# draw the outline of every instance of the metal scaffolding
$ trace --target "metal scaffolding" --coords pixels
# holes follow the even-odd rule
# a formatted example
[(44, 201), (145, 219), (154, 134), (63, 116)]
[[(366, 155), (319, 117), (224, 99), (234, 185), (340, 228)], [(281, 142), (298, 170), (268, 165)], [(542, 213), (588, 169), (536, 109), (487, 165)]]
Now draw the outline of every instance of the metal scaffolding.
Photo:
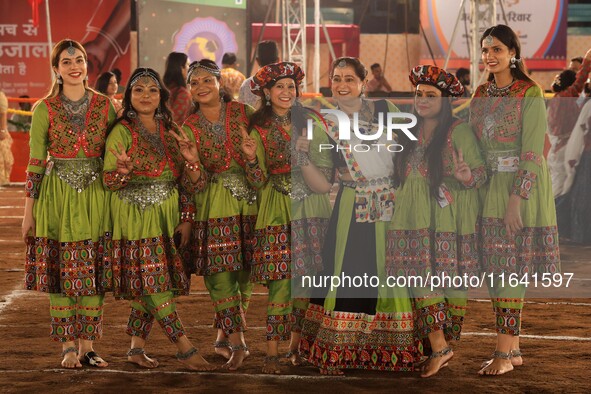
[[(283, 47), (282, 59), (286, 61), (295, 62), (305, 69), (307, 64), (306, 59), (306, 0), (282, 0), (283, 30), (283, 35), (282, 49)], [(302, 83), (303, 91), (306, 91), (306, 78)]]
[(481, 36), (487, 28), (497, 24), (497, 19), (496, 6), (497, 0), (471, 0), (471, 8), (470, 13), (471, 23), (470, 46), (470, 62), (471, 84), (471, 88), (473, 92), (482, 83), (483, 73), (480, 72), (479, 66), (479, 62), (481, 58), (480, 41)]

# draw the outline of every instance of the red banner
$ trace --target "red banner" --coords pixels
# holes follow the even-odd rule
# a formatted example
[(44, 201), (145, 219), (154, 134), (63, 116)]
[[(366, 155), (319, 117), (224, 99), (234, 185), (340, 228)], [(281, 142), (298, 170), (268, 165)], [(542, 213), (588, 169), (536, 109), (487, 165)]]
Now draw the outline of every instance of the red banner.
[[(50, 28), (53, 44), (65, 38), (70, 38), (81, 42), (86, 48), (89, 60), (88, 71), (90, 85), (94, 86), (95, 80), (102, 72), (118, 68), (122, 71), (123, 79), (130, 74), (130, 30), (131, 8), (130, 0), (84, 0), (83, 5), (80, 0), (49, 1)], [(0, 10), (0, 88), (7, 96), (14, 97), (27, 94), (32, 97), (40, 97), (46, 94), (51, 84), (50, 56), (51, 52), (48, 41), (48, 33), (46, 1), (36, 0), (26, 1), (3, 1)]]

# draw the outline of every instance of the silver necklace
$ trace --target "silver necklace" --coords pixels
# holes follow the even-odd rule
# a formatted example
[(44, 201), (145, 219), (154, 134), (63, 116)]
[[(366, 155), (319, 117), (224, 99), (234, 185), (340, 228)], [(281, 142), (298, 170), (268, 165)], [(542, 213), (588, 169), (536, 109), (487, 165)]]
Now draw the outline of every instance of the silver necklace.
[(150, 146), (160, 154), (163, 158), (166, 154), (163, 143), (160, 137), (160, 122), (156, 121), (156, 132), (152, 133), (148, 131), (144, 124), (138, 119), (137, 123), (137, 127), (139, 135), (146, 141), (150, 144)]
[(60, 94), (60, 98), (63, 106), (66, 111), (69, 121), (80, 129), (85, 125), (86, 114), (88, 110), (89, 102), (89, 95), (86, 90), (83, 97), (76, 101), (71, 100), (62, 93)]
[(510, 89), (515, 82), (514, 78), (511, 83), (508, 85), (502, 88), (498, 88), (494, 79), (488, 84), (487, 91), (488, 96), (495, 97), (501, 97), (505, 96), (509, 93)]
[(208, 120), (200, 109), (198, 111), (198, 120), (199, 128), (212, 134), (219, 138), (225, 140), (226, 136), (225, 124), (226, 110), (226, 104), (223, 100), (221, 103), (220, 115), (218, 121), (212, 122)]
[(283, 127), (289, 126), (291, 123), (291, 110), (290, 110), (284, 115), (279, 115), (274, 112), (272, 112), (272, 117), (273, 121), (277, 123)]

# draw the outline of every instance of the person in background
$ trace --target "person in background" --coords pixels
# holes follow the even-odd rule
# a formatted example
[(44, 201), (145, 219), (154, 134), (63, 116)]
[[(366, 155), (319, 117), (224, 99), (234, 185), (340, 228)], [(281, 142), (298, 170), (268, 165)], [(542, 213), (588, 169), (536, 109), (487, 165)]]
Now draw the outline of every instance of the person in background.
[(463, 91), (462, 97), (470, 97), (471, 95), (471, 91), (470, 87), (471, 81), (470, 74), (470, 70), (466, 68), (459, 68), (456, 72), (456, 76), (464, 88), (464, 93)]
[[(552, 182), (552, 187), (555, 199), (564, 194), (563, 188), (566, 177), (566, 170), (564, 166), (564, 149), (572, 132), (580, 112), (580, 109), (577, 102), (584, 88), (585, 83), (591, 70), (591, 48), (585, 55), (582, 65), (576, 73), (570, 69), (564, 70), (555, 77), (552, 86), (552, 90), (556, 95), (547, 102), (548, 126), (548, 134), (552, 147), (549, 152), (547, 160)], [(559, 226), (560, 224), (560, 208), (557, 204), (559, 213)], [(561, 232), (561, 236), (566, 235)]]
[(122, 83), (122, 74), (120, 69), (116, 68), (110, 71), (116, 76), (118, 86), (116, 94), (121, 94), (125, 91), (125, 87)]
[(370, 80), (367, 84), (367, 90), (369, 97), (384, 97), (389, 95), (392, 90), (391, 86), (386, 79), (380, 64), (374, 63), (371, 67), (371, 72), (374, 78)]
[(8, 102), (4, 93), (0, 90), (0, 186), (8, 184), (10, 180), (10, 174), (15, 160), (11, 151), (12, 139), (7, 129), (7, 116)]
[(189, 64), (187, 55), (179, 52), (171, 52), (166, 59), (165, 72), (163, 76), (163, 81), (170, 94), (168, 105), (172, 113), (173, 121), (181, 126), (185, 120), (191, 113), (193, 109), (193, 104), (189, 90), (187, 87), (186, 80)]
[(221, 80), (221, 84), (220, 88), (234, 100), (238, 99), (240, 88), (246, 77), (241, 72), (236, 69), (237, 63), (236, 53), (228, 52), (223, 55), (222, 59)]
[(583, 63), (583, 57), (575, 57), (571, 59), (567, 68), (575, 72), (578, 72), (581, 67)]
[(99, 92), (107, 96), (111, 101), (114, 107), (118, 114), (120, 114), (122, 107), (121, 100), (115, 98), (118, 87), (116, 76), (112, 72), (108, 71), (101, 74), (97, 80), (95, 85), (95, 89)]
[[(32, 116), (28, 115), (15, 113), (8, 121), (8, 131), (14, 131), (29, 132), (31, 124)], [(19, 101), (19, 109), (22, 111), (31, 111), (31, 103), (27, 101)], [(22, 95), (18, 98), (25, 99), (29, 99), (29, 95)]]
[[(265, 41), (261, 41), (257, 46), (257, 53), (256, 60), (260, 68), (264, 67), (270, 64), (279, 62), (278, 47), (276, 41), (267, 40)], [(238, 102), (249, 105), (255, 109), (259, 107), (262, 99), (251, 91), (251, 82), (253, 77), (248, 77), (242, 84), (240, 88)]]

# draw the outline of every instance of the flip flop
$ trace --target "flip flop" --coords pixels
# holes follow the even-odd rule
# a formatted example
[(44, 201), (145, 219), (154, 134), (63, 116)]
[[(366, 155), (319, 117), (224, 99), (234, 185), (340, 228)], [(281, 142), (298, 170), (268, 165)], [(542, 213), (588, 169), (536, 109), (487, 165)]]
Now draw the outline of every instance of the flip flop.
[[(85, 353), (83, 358), (81, 361), (85, 364), (91, 366), (98, 367), (100, 368), (105, 367), (108, 365), (96, 352), (92, 351)], [(103, 365), (103, 364), (107, 364), (107, 365)]]

